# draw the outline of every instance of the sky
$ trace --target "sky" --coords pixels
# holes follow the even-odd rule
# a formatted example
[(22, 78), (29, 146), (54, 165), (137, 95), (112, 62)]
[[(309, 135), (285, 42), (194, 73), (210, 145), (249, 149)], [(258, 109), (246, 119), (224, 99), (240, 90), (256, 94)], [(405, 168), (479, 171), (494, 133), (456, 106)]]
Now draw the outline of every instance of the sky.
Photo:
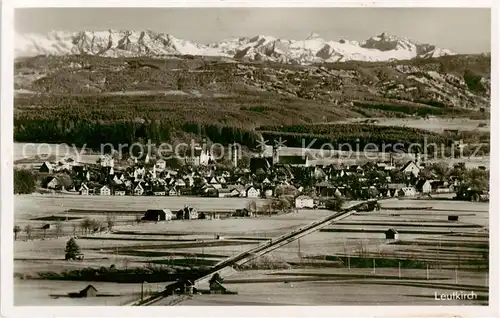
[(490, 9), (478, 8), (32, 8), (26, 9), (15, 9), (15, 31), (19, 33), (47, 33), (54, 30), (67, 31), (122, 29), (142, 30), (147, 29), (159, 32), (169, 33), (179, 38), (207, 44), (229, 38), (241, 36), (269, 35), (296, 40), (305, 39), (312, 31), (327, 40), (336, 40), (345, 39), (361, 41), (384, 32), (407, 37), (420, 42), (433, 44), (460, 53), (474, 53), (491, 52)]

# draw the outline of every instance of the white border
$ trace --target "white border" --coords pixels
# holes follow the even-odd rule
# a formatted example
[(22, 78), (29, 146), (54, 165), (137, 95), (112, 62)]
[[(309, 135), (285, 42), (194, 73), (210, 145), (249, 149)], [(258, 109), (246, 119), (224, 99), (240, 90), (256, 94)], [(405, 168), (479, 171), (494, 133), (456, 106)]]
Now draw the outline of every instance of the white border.
[(499, 237), (498, 233), (500, 198), (494, 195), (500, 189), (500, 166), (491, 164), (491, 180), (490, 225), (490, 281), (489, 306), (381, 306), (299, 307), (295, 306), (249, 307), (169, 307), (167, 311), (165, 307), (13, 307), (13, 240), (12, 235), (13, 213), (13, 192), (12, 171), (13, 149), (13, 109), (12, 105), (13, 91), (13, 8), (32, 7), (217, 7), (406, 7), (492, 7), (492, 45), (491, 144), (491, 163), (500, 162), (500, 129), (497, 118), (500, 114), (498, 107), (498, 66), (499, 42), (498, 21), (499, 9), (498, 2), (494, 0), (443, 0), (397, 1), (393, 0), (359, 1), (237, 1), (233, 0), (209, 1), (170, 1), (167, 5), (164, 1), (118, 0), (105, 1), (45, 0), (9, 0), (2, 3), (1, 88), (1, 168), (0, 172), (1, 180), (1, 261), (1, 317), (86, 317), (107, 316), (142, 317), (146, 316), (157, 317), (165, 316), (174, 317), (247, 317), (276, 316), (303, 317), (307, 316), (320, 317), (447, 317), (451, 316), (472, 317), (500, 317), (499, 306), (495, 299), (500, 300), (498, 267), (499, 263)]

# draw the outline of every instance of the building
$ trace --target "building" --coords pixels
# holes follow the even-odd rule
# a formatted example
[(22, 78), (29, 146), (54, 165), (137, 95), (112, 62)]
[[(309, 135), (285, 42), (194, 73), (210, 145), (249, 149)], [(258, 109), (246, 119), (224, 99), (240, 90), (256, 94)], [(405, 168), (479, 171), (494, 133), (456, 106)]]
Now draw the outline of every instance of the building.
[(218, 189), (218, 197), (223, 198), (227, 197), (231, 197), (232, 193), (231, 195), (231, 190), (226, 188), (221, 188), (223, 189)]
[(89, 190), (88, 186), (84, 183), (82, 183), (79, 189), (79, 193), (82, 195), (89, 195)]
[(138, 183), (136, 187), (134, 189), (134, 194), (140, 196), (144, 194), (145, 190), (143, 186), (140, 184), (142, 183)]
[(39, 172), (46, 173), (52, 173), (54, 169), (54, 168), (50, 162), (46, 161), (41, 165), (40, 169), (39, 167)]
[(399, 233), (396, 229), (392, 228), (391, 228), (386, 231), (385, 232), (385, 238), (388, 240), (398, 240), (399, 238)]
[(184, 207), (184, 208), (178, 211), (177, 216), (178, 219), (184, 219), (188, 220), (193, 219), (198, 219), (198, 212), (195, 208), (187, 206)]
[(99, 190), (99, 194), (102, 196), (110, 196), (111, 194), (111, 189), (106, 185), (102, 186)]
[(416, 195), (417, 193), (416, 189), (413, 187), (404, 187), (399, 190), (398, 189), (397, 195), (400, 196), (411, 197)]
[(117, 196), (125, 196), (126, 194), (126, 187), (124, 185), (120, 185), (114, 188), (114, 195)]
[(430, 181), (422, 179), (418, 181), (415, 187), (418, 192), (426, 194), (427, 193), (431, 193), (433, 189), (432, 190), (432, 185)]
[(200, 147), (196, 147), (188, 150), (185, 157), (185, 163), (188, 165), (197, 166), (201, 166), (199, 165), (205, 166), (214, 161), (214, 160), (213, 156), (210, 151), (206, 150), (204, 150)]
[(246, 197), (251, 198), (259, 198), (260, 196), (260, 190), (255, 188), (254, 186), (250, 186), (245, 190), (246, 196)]
[(93, 297), (97, 297), (97, 290), (94, 286), (90, 285), (88, 285), (88, 286), (77, 293), (69, 293), (68, 296), (72, 298), (82, 298)]
[[(167, 220), (167, 211), (165, 210), (157, 210), (149, 209), (151, 210), (147, 210), (142, 218), (142, 220), (147, 221), (163, 221)], [(170, 211), (170, 221), (172, 218), (172, 214)]]
[(99, 157), (98, 162), (101, 166), (102, 167), (114, 167), (114, 160), (111, 156), (107, 155), (104, 155)]
[(49, 177), (47, 180), (47, 188), (50, 189), (60, 189), (61, 187), (61, 185), (59, 179), (55, 177)]
[(414, 177), (418, 177), (420, 173), (420, 168), (414, 161), (410, 161), (402, 167), (401, 171), (408, 174), (412, 174)]
[(314, 203), (314, 199), (312, 197), (304, 195), (299, 195), (301, 196), (296, 197), (295, 202), (295, 207), (300, 209), (305, 208), (313, 208), (315, 207)]
[(180, 193), (175, 186), (173, 188), (172, 186), (169, 190), (168, 188), (168, 196), (178, 196)]
[(160, 159), (156, 161), (155, 166), (158, 171), (162, 171), (166, 169), (166, 161), (164, 159)]

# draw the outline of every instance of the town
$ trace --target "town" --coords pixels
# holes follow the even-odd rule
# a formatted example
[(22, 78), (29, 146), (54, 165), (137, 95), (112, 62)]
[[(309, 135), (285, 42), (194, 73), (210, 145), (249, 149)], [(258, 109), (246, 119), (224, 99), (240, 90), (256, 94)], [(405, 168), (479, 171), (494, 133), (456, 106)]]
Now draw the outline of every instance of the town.
[[(235, 155), (230, 165), (225, 166), (217, 164), (208, 150), (196, 148), (182, 160), (176, 160), (176, 167), (169, 167), (166, 160), (147, 155), (141, 160), (126, 160), (118, 165), (112, 155), (101, 155), (95, 164), (81, 164), (70, 158), (63, 158), (56, 162), (43, 162), (38, 170), (44, 188), (55, 193), (70, 193), (84, 195), (119, 196), (197, 196), (227, 198), (232, 197), (257, 198), (288, 198), (288, 208), (316, 208), (324, 205), (324, 199), (340, 197), (350, 200), (357, 200), (399, 197), (415, 198), (420, 196), (429, 197), (433, 195), (454, 194), (456, 199), (474, 201), (488, 201), (487, 183), (481, 186), (469, 179), (464, 163), (450, 167), (445, 163), (437, 163), (425, 164), (419, 154), (415, 154), (415, 159), (396, 163), (392, 158), (388, 161), (369, 161), (361, 165), (338, 164), (316, 165), (308, 161), (308, 156), (294, 155), (280, 155), (281, 149), (273, 146), (271, 156), (265, 156), (264, 152), (249, 159), (247, 165), (242, 166)], [(476, 172), (476, 179), (482, 171), (483, 179), (488, 174), (484, 166), (472, 170)]]

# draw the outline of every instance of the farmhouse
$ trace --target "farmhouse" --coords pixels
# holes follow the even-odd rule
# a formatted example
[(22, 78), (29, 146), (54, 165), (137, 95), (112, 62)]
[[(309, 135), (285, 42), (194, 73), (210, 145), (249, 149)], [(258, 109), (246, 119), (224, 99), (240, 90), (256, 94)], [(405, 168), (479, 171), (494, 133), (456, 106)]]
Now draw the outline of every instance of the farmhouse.
[(72, 298), (79, 298), (96, 297), (97, 295), (97, 289), (93, 286), (92, 285), (88, 285), (88, 286), (77, 293), (73, 292), (72, 293), (68, 293), (68, 296)]
[(227, 197), (231, 197), (232, 195), (231, 190), (230, 190), (226, 188), (222, 188), (224, 189), (219, 189), (218, 192), (218, 197), (223, 198)]
[(172, 212), (171, 211), (167, 209), (159, 210), (149, 209), (151, 210), (147, 210), (142, 218), (142, 220), (149, 221), (163, 221), (167, 220), (168, 221), (172, 220), (173, 216)]
[(295, 198), (295, 207), (298, 208), (314, 208), (314, 202), (313, 198), (310, 197), (305, 195), (301, 195)]
[(175, 186), (173, 187), (171, 187), (168, 191), (168, 196), (178, 196), (180, 193)]
[(401, 189), (397, 192), (398, 197), (399, 196), (403, 196), (408, 197), (415, 196), (417, 193), (416, 189), (413, 187), (405, 187)]
[(59, 189), (61, 186), (59, 179), (55, 177), (49, 177), (47, 180), (47, 188), (50, 189)]
[(188, 220), (193, 219), (198, 219), (198, 212), (195, 208), (186, 206), (182, 209), (178, 211), (177, 216), (178, 219), (184, 219)]
[(123, 185), (119, 185), (114, 188), (114, 195), (117, 196), (125, 196), (126, 194), (126, 189)]
[(134, 189), (134, 194), (140, 196), (144, 194), (145, 190), (143, 186), (140, 184), (142, 183), (138, 183), (136, 187)]
[(111, 189), (106, 185), (102, 186), (99, 190), (99, 194), (103, 196), (110, 196), (111, 194)]
[(404, 165), (401, 169), (402, 172), (413, 175), (414, 177), (418, 177), (418, 176), (420, 173), (420, 169), (414, 161), (409, 161), (408, 163)]
[(431, 182), (428, 180), (422, 179), (418, 181), (415, 187), (418, 192), (423, 193), (431, 193), (433, 189), (432, 188)]
[(399, 238), (399, 233), (396, 229), (392, 228), (391, 228), (386, 231), (385, 232), (385, 238), (388, 240), (398, 240)]
[[(249, 186), (246, 190), (246, 197), (251, 198), (256, 198), (260, 197), (260, 190), (255, 188), (254, 186)], [(272, 191), (271, 194), (272, 196)]]
[(89, 189), (85, 183), (82, 183), (80, 187), (79, 192), (82, 195), (89, 195)]

